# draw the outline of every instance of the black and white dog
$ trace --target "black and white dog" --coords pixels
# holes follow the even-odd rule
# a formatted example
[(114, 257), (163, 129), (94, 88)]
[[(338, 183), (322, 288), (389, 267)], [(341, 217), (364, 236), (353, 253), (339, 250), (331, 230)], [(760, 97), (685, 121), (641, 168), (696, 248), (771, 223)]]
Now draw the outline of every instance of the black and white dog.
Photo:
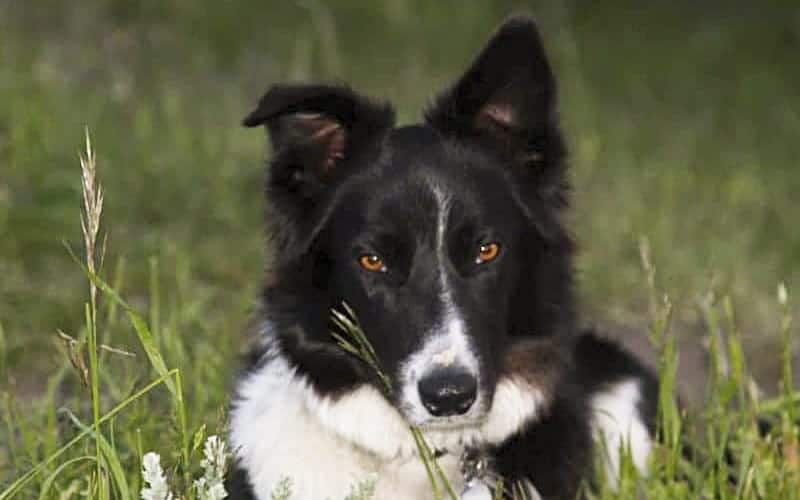
[[(354, 486), (367, 480), (375, 487), (374, 499), (432, 499), (429, 482), (408, 426), (420, 428), (457, 492), (468, 498), (490, 499), (495, 478), (525, 486), (529, 497), (571, 500), (592, 477), (598, 440), (605, 439), (605, 462), (612, 477), (618, 471), (622, 446), (631, 451), (634, 464), (644, 469), (652, 443), (656, 406), (656, 381), (643, 365), (612, 342), (578, 330), (573, 296), (572, 241), (562, 222), (567, 203), (565, 147), (557, 122), (555, 81), (535, 25), (529, 19), (515, 18), (503, 25), (465, 74), (434, 101), (421, 124), (395, 128), (393, 108), (336, 85), (278, 85), (271, 88), (244, 122), (249, 127), (266, 125), (274, 149), (267, 182), (268, 218), (273, 252), (258, 314), (258, 348), (240, 381), (230, 417), (230, 439), (237, 458), (230, 487), (233, 498), (269, 499), (278, 482), (289, 477), (293, 499), (344, 499)], [(374, 371), (359, 359), (343, 351), (331, 336), (330, 310), (345, 302), (353, 309), (395, 390), (387, 395)]]

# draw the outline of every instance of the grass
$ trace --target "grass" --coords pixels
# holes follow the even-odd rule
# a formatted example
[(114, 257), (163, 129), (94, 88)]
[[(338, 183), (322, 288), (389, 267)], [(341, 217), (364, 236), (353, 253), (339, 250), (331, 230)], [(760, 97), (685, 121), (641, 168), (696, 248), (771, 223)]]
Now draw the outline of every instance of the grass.
[[(34, 469), (38, 473), (13, 498), (66, 498), (92, 490), (119, 499), (123, 488), (134, 498), (141, 487), (141, 459), (147, 451), (158, 451), (174, 491), (189, 494), (200, 473), (204, 436), (224, 432), (226, 398), (265, 256), (260, 229), (263, 137), (236, 126), (269, 82), (287, 79), (340, 79), (397, 103), (402, 122), (413, 120), (432, 92), (453, 79), (478, 49), (493, 25), (523, 4), (513, 1), (483, 2), (457, 12), (449, 2), (393, 0), (366, 6), (361, 2), (261, 2), (238, 0), (223, 3), (90, 1), (78, 3), (27, 2), (22, 8), (0, 0), (0, 425), (0, 493)], [(661, 438), (650, 478), (623, 477), (620, 498), (646, 491), (651, 498), (790, 498), (797, 480), (796, 391), (796, 301), (791, 298), (800, 288), (800, 231), (796, 230), (800, 117), (800, 68), (794, 62), (800, 42), (800, 9), (789, 1), (754, 7), (734, 2), (674, 2), (661, 6), (621, 1), (590, 8), (570, 2), (537, 2), (530, 8), (539, 20), (562, 86), (562, 114), (571, 144), (575, 207), (571, 222), (579, 243), (579, 289), (587, 320), (650, 332), (660, 356), (663, 394), (670, 395), (684, 367), (675, 365), (675, 340), (688, 338), (709, 349), (711, 364), (705, 405), (685, 415), (663, 400)], [(92, 132), (105, 191), (103, 227), (94, 241), (93, 271), (88, 273), (80, 217), (81, 184), (75, 155), (88, 125)], [(649, 240), (649, 262), (658, 263), (658, 277), (641, 264), (639, 239)], [(689, 463), (682, 456), (683, 436), (702, 454)], [(766, 437), (756, 433), (757, 416), (774, 423)], [(732, 462), (723, 460), (725, 446), (736, 451)], [(81, 255), (77, 264), (62, 242)], [(730, 474), (742, 479), (733, 486), (724, 480)], [(780, 282), (789, 293), (775, 295)]]
[[(102, 256), (97, 253), (104, 193), (96, 177), (95, 156), (87, 133), (85, 156), (81, 157), (84, 206), (82, 217), (85, 263), (67, 246), (69, 253), (88, 278), (89, 288), (84, 335), (76, 341), (69, 336), (70, 363), (86, 383), (86, 397), (91, 405), (92, 425), (86, 424), (70, 410), (63, 410), (77, 435), (37, 461), (36, 447), (49, 444), (29, 437), (26, 444), (25, 434), (34, 431), (28, 422), (17, 420), (14, 404), (7, 404), (6, 424), (12, 438), (7, 441), (14, 455), (27, 453), (33, 464), (0, 492), (0, 500), (15, 498), (65, 498), (80, 492), (92, 498), (137, 499), (139, 487), (154, 500), (172, 500), (170, 488), (177, 488), (179, 498), (209, 500), (224, 499), (224, 490), (205, 488), (210, 484), (221, 485), (226, 453), (212, 437), (205, 444), (202, 479), (193, 479), (206, 426), (189, 429), (181, 369), (169, 369), (148, 321), (97, 273)], [(597, 488), (586, 491), (590, 498), (718, 498), (780, 498), (790, 500), (800, 497), (800, 425), (797, 416), (800, 394), (793, 386), (791, 315), (788, 292), (784, 284), (779, 285), (776, 300), (784, 310), (780, 322), (783, 345), (781, 392), (776, 398), (762, 398), (747, 370), (730, 299), (708, 296), (705, 309), (711, 344), (712, 371), (705, 411), (691, 418), (681, 412), (674, 397), (677, 366), (674, 335), (669, 335), (673, 306), (665, 294), (661, 300), (648, 242), (643, 240), (639, 249), (652, 305), (651, 339), (659, 354), (660, 394), (658, 436), (648, 477), (640, 477), (629, 457), (623, 460), (622, 473), (616, 488), (602, 478)], [(99, 294), (124, 312), (157, 378), (104, 413), (100, 396), (106, 390), (97, 335)], [(143, 453), (141, 429), (136, 429), (137, 447), (127, 451), (115, 444), (122, 433), (116, 423), (160, 385), (165, 386), (171, 404), (160, 412), (171, 417), (173, 442), (179, 443), (166, 476), (157, 453)], [(333, 311), (334, 321), (343, 333), (331, 333), (341, 347), (369, 365), (384, 383), (386, 391), (392, 391), (392, 381), (380, 370), (380, 362), (359, 326), (354, 312), (345, 305), (345, 313)], [(429, 448), (421, 430), (410, 427), (437, 500), (458, 498)], [(373, 484), (355, 485), (349, 500), (366, 500), (372, 497)], [(274, 499), (291, 499), (291, 477), (275, 491)], [(129, 355), (126, 351), (110, 349), (110, 354)], [(138, 470), (144, 470), (144, 484), (140, 484)], [(106, 309), (107, 315), (116, 317), (116, 309)], [(130, 461), (141, 461), (138, 468), (130, 467)], [(502, 500), (502, 485), (496, 498)], [(18, 430), (23, 439), (13, 438)]]

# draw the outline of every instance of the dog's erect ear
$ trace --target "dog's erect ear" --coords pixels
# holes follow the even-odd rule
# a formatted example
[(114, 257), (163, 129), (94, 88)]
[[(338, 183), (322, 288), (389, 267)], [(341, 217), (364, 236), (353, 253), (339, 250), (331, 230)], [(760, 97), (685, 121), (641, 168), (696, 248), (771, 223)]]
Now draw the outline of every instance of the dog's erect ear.
[(556, 98), (555, 81), (536, 27), (532, 20), (519, 17), (507, 21), (492, 38), (465, 74), (436, 100), (426, 114), (427, 123), (447, 134), (463, 136), (478, 136), (487, 138), (490, 142), (514, 155), (524, 154), (535, 160), (545, 153), (546, 141), (558, 138), (555, 104)]
[(320, 85), (275, 85), (261, 99), (257, 108), (244, 119), (243, 124), (248, 127), (266, 125), (272, 142), (275, 155), (271, 175), (271, 184), (278, 185), (309, 195), (339, 172), (343, 164), (358, 154), (370, 141), (390, 128), (394, 119), (394, 111), (386, 104), (378, 104), (344, 87)]

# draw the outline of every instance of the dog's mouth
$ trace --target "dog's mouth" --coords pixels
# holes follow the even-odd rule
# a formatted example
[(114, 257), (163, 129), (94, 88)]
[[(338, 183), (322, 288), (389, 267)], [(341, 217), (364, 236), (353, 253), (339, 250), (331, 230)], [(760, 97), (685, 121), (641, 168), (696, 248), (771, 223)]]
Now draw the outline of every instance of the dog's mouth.
[(421, 432), (428, 446), (436, 453), (463, 453), (464, 449), (481, 447), (486, 442), (483, 431), (489, 418), (485, 413), (469, 415), (441, 417), (432, 417), (419, 421), (415, 421), (404, 414), (407, 423)]
[(469, 417), (440, 417), (432, 418), (414, 425), (424, 431), (456, 431), (466, 429), (481, 427), (486, 421), (486, 417), (477, 417), (471, 416)]

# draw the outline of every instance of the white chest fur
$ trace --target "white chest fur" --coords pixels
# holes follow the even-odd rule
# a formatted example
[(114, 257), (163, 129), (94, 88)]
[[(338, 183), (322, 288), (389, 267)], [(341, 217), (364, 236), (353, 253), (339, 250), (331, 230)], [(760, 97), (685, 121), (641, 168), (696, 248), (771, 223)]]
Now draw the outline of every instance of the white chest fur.
[[(231, 413), (231, 443), (242, 465), (247, 471), (258, 500), (270, 499), (275, 486), (286, 477), (291, 481), (292, 500), (343, 500), (359, 483), (374, 481), (375, 489), (374, 499), (424, 499), (433, 497), (424, 466), (415, 455), (413, 438), (407, 426), (398, 413), (375, 390), (363, 388), (334, 404), (318, 398), (303, 379), (294, 373), (283, 359), (277, 356), (240, 383), (237, 402)], [(439, 463), (458, 492), (463, 487), (456, 454), (449, 454), (439, 459)]]

